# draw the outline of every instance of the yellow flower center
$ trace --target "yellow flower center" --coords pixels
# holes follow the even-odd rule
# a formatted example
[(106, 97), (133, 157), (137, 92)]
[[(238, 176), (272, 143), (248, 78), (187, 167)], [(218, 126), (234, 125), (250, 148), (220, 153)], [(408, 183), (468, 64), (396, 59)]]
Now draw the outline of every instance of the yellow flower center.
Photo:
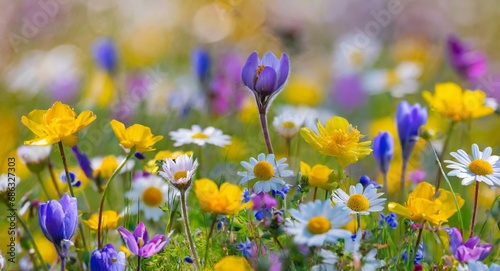
[(144, 244), (144, 241), (142, 237), (139, 237), (138, 240), (138, 244), (139, 248), (142, 248)]
[(255, 86), (260, 75), (260, 74), (264, 68), (266, 66), (262, 65), (259, 65), (261, 66), (258, 66), (255, 74), (254, 81), (254, 86)]
[(350, 196), (348, 201), (347, 203), (347, 207), (356, 212), (364, 212), (368, 210), (370, 206), (368, 199), (363, 195), (359, 194), (355, 194)]
[(264, 180), (269, 181), (274, 175), (274, 171), (273, 167), (269, 162), (265, 161), (260, 161), (254, 166), (254, 170), (253, 171), (255, 176), (260, 180)]
[(284, 128), (286, 128), (290, 129), (295, 127), (295, 124), (294, 123), (290, 121), (287, 121), (283, 123), (282, 126)]
[(182, 178), (186, 178), (187, 176), (187, 171), (183, 170), (179, 171), (178, 171), (174, 174), (174, 178), (176, 181)]
[(326, 218), (322, 216), (317, 216), (310, 219), (307, 225), (308, 231), (312, 233), (313, 234), (323, 234), (327, 232), (331, 229), (331, 225), (330, 221)]
[(397, 75), (396, 71), (389, 71), (386, 78), (387, 80), (387, 85), (389, 86), (393, 86), (399, 83), (400, 81), (398, 74)]
[(196, 133), (191, 136), (193, 140), (194, 139), (205, 139), (209, 138), (209, 136), (203, 133)]
[(468, 167), (471, 172), (477, 175), (481, 175), (483, 176), (488, 175), (493, 173), (493, 169), (491, 165), (491, 164), (484, 160), (480, 159), (476, 159), (471, 162)]
[(162, 203), (163, 199), (163, 195), (161, 191), (158, 188), (154, 187), (149, 187), (144, 190), (144, 191), (142, 195), (143, 201), (147, 206), (152, 207), (157, 207)]

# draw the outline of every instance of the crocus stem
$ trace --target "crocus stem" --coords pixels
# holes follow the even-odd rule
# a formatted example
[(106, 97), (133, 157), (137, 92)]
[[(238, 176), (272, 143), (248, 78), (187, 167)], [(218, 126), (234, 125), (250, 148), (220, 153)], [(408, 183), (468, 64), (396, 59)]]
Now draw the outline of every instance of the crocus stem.
[(476, 181), (475, 187), (474, 204), (472, 215), (471, 223), (470, 228), (470, 234), (469, 238), (473, 236), (474, 232), (474, 227), (476, 215), (477, 210), (477, 206), (479, 187), (479, 181)]
[(62, 193), (61, 193), (57, 184), (57, 183), (53, 169), (53, 165), (51, 161), (49, 159), (48, 164), (48, 169), (52, 182), (57, 193), (60, 199), (61, 196), (62, 198)]
[(207, 236), (205, 252), (204, 259), (204, 263), (206, 266), (207, 262), (208, 252), (209, 247), (210, 239), (211, 236), (217, 220), (217, 215), (218, 214), (214, 213), (213, 221), (212, 222)]
[(65, 172), (67, 184), (68, 184), (69, 190), (72, 197), (76, 197), (75, 196), (73, 189), (69, 172), (66, 160), (66, 158), (62, 141), (59, 141), (58, 144), (62, 160)]
[[(456, 122), (452, 121), (449, 126), (446, 136), (445, 142), (444, 143), (443, 148), (439, 156), (439, 161), (442, 161), (443, 158), (450, 140), (452, 132), (455, 123)], [(438, 192), (440, 187), (441, 177), (441, 172), (438, 168), (436, 175), (436, 195)]]
[(383, 177), (384, 191), (387, 198), (389, 198), (388, 185), (387, 177), (387, 173), (385, 173), (387, 172), (383, 173)]
[(60, 257), (61, 271), (65, 271), (66, 269), (65, 270), (66, 262), (66, 256), (62, 257)]
[[(68, 184), (69, 190), (72, 197), (76, 198), (76, 197), (73, 190), (70, 176), (67, 164), (66, 158), (62, 141), (59, 141), (58, 144), (63, 164), (65, 172), (67, 184)], [(82, 241), (84, 249), (86, 250), (86, 241), (82, 225), (79, 221), (78, 225), (79, 231)]]
[(38, 173), (37, 171), (36, 175), (44, 194), (46, 196), (47, 200), (50, 200), (50, 197), (44, 185), (39, 171)]
[(27, 226), (21, 218), (17, 212), (14, 212), (17, 220), (21, 225), (21, 226), (26, 234), (28, 235), (28, 237), (32, 244), (36, 254), (39, 260), (41, 265), (44, 270), (48, 271), (47, 265), (45, 263), (42, 256), (41, 256), (40, 252), (32, 235), (31, 232)]
[(266, 112), (264, 111), (265, 112), (260, 112), (260, 120), (263, 132), (264, 137), (268, 151), (269, 154), (272, 154), (273, 152), (271, 141), (269, 135), (269, 133), (267, 123)]
[(424, 227), (425, 227), (426, 220), (424, 220), (422, 224), (422, 226), (419, 230), (417, 237), (417, 238), (413, 255), (414, 256), (410, 259), (408, 260), (413, 260), (413, 263), (415, 259), (418, 251), (418, 249), (421, 239)]
[(110, 183), (121, 170), (126, 163), (132, 156), (135, 152), (135, 145), (130, 151), (127, 156), (114, 171), (111, 176), (107, 182), (102, 195), (100, 203), (99, 212), (98, 227), (97, 231), (98, 249), (102, 249), (101, 231), (102, 223), (102, 216), (105, 198), (106, 197), (106, 193), (108, 190)]
[(141, 271), (141, 256), (138, 256), (138, 258), (137, 271)]
[(403, 162), (401, 176), (401, 202), (404, 202), (405, 200), (405, 196), (406, 196), (405, 192), (406, 180), (406, 174), (408, 161), (404, 159), (403, 158)]
[(199, 263), (199, 258), (196, 249), (194, 241), (192, 237), (189, 224), (189, 220), (187, 211), (186, 194), (186, 190), (181, 190), (180, 192), (180, 196), (182, 215), (185, 226), (185, 229), (186, 233), (189, 243), (191, 253), (194, 258), (196, 269), (196, 270), (200, 270)]

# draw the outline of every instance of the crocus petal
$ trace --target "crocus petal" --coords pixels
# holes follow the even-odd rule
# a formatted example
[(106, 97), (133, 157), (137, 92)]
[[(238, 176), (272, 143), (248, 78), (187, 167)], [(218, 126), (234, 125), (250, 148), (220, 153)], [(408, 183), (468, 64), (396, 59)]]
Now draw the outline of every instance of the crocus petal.
[(133, 233), (133, 234), (137, 241), (139, 239), (137, 238), (142, 238), (145, 244), (146, 243), (148, 242), (148, 233), (146, 228), (143, 222), (139, 222), (136, 228)]
[(269, 95), (273, 93), (275, 90), (275, 86), (277, 77), (276, 72), (273, 68), (269, 67), (266, 66), (261, 72), (259, 76), (258, 77), (255, 87), (256, 91), (265, 95)]
[(138, 255), (139, 251), (137, 241), (133, 235), (129, 231), (124, 228), (120, 226), (117, 230), (119, 231), (123, 238), (125, 242), (127, 247), (132, 254)]
[(290, 70), (290, 66), (289, 59), (287, 54), (283, 54), (280, 60), (279, 67), (276, 71), (278, 76), (276, 85), (276, 89), (281, 89), (284, 84), (286, 81), (289, 75)]
[(248, 58), (246, 63), (242, 70), (242, 79), (245, 85), (252, 90), (255, 90), (254, 79), (255, 79), (256, 71), (258, 67), (259, 64), (259, 60), (257, 52), (253, 52)]

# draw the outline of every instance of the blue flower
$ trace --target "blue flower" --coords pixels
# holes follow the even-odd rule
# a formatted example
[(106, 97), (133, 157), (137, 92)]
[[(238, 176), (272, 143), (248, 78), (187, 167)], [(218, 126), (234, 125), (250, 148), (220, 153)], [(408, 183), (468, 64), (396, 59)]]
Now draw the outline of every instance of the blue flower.
[(420, 127), (426, 123), (427, 119), (427, 110), (419, 105), (418, 103), (412, 106), (411, 107), (407, 101), (401, 101), (398, 105), (396, 116), (396, 121), (399, 138), (402, 149), (403, 161), (407, 162), (419, 137), (419, 131)]
[(124, 252), (117, 252), (112, 244), (108, 244), (103, 247), (102, 251), (97, 249), (93, 251), (90, 260), (90, 270), (95, 271), (101, 270), (116, 271), (121, 271), (125, 270), (126, 262), (126, 256)]
[(257, 52), (253, 52), (248, 58), (246, 63), (242, 71), (242, 79), (244, 83), (253, 93), (256, 99), (257, 105), (260, 113), (266, 112), (268, 105), (283, 87), (288, 77), (290, 69), (288, 55), (283, 53), (279, 61), (273, 53), (269, 52), (265, 54), (261, 61), (259, 58)]
[(186, 260), (186, 262), (191, 264), (195, 262), (194, 261), (190, 256), (186, 256), (184, 259), (185, 262)]
[(244, 258), (245, 257), (250, 257), (251, 255), (252, 244), (248, 238), (247, 238), (245, 242), (240, 242), (240, 243), (237, 248), (237, 250), (241, 251)]
[(92, 47), (92, 52), (94, 60), (99, 67), (109, 73), (113, 73), (116, 69), (117, 63), (117, 51), (115, 45), (111, 39), (105, 37), (101, 37), (93, 42)]
[(389, 215), (385, 216), (381, 213), (380, 215), (381, 219), (379, 221), (379, 225), (382, 226), (386, 223), (388, 224), (390, 228), (395, 229), (397, 228), (398, 224), (398, 222), (394, 213), (389, 213)]
[[(87, 178), (92, 179), (93, 179), (93, 170), (91, 166), (91, 163), (88, 158), (84, 153), (81, 153), (77, 145), (76, 145), (71, 148), (76, 157), (78, 163), (80, 167), (84, 173)], [(64, 180), (66, 179), (64, 175)]]
[(40, 228), (48, 240), (53, 243), (60, 258), (65, 258), (69, 248), (70, 240), (74, 234), (77, 226), (78, 218), (78, 214), (77, 199), (66, 194), (64, 194), (60, 200), (51, 200), (46, 203), (41, 203), (39, 209), (38, 216)]
[(208, 51), (202, 48), (197, 48), (192, 51), (191, 58), (191, 63), (193, 71), (195, 75), (198, 79), (200, 82), (205, 83), (209, 76), (211, 62), (210, 57)]
[[(82, 183), (81, 181), (76, 179), (76, 177), (75, 173), (71, 172), (69, 172), (69, 173), (71, 184), (74, 187), (80, 187)], [(67, 183), (67, 178), (64, 170), (60, 175), (59, 177), (62, 182)]]
[(394, 154), (394, 140), (392, 136), (389, 132), (379, 132), (377, 136), (373, 140), (373, 155), (378, 165), (380, 170), (384, 175), (388, 173), (389, 166)]
[(382, 187), (381, 185), (376, 182), (371, 181), (369, 177), (366, 175), (360, 176), (359, 183), (361, 183), (364, 188), (369, 187), (367, 186), (372, 185), (377, 189), (381, 189)]
[[(418, 247), (418, 248), (417, 252), (415, 256), (414, 263), (416, 265), (421, 265), (422, 263), (423, 258), (424, 254), (424, 249), (423, 244), (420, 244)], [(408, 261), (408, 254), (406, 250), (402, 255), (402, 259), (406, 262)], [(409, 251), (411, 251), (414, 249), (412, 248), (413, 249)]]

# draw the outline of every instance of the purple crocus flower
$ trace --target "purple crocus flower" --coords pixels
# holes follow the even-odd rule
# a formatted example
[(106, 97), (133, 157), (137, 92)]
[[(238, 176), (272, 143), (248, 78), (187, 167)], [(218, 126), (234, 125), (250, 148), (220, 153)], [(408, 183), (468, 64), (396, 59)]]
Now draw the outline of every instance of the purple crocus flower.
[(407, 101), (401, 101), (398, 105), (396, 116), (396, 121), (399, 138), (402, 149), (403, 161), (405, 163), (407, 162), (419, 137), (419, 131), (420, 127), (426, 123), (427, 119), (427, 112), (426, 108), (422, 107), (417, 103), (412, 106), (411, 107)]
[(257, 194), (252, 198), (253, 204), (253, 209), (255, 210), (270, 209), (277, 206), (277, 202), (275, 198), (264, 192), (262, 192)]
[(388, 173), (389, 166), (394, 154), (394, 140), (392, 136), (389, 132), (383, 131), (384, 132), (379, 132), (377, 136), (373, 140), (373, 155), (378, 165), (381, 172), (385, 175)]
[(245, 85), (252, 91), (255, 96), (258, 108), (260, 114), (265, 113), (270, 103), (283, 87), (288, 77), (290, 69), (290, 65), (288, 55), (283, 53), (279, 61), (273, 53), (269, 52), (265, 54), (261, 61), (259, 58), (257, 52), (253, 52), (248, 58), (246, 63), (243, 68), (242, 73), (242, 79)]
[(143, 258), (148, 258), (157, 253), (167, 244), (168, 244), (170, 236), (160, 235), (158, 234), (150, 240), (148, 238), (148, 233), (146, 228), (142, 222), (139, 223), (133, 233), (131, 233), (126, 229), (120, 226), (117, 230), (119, 231), (123, 238), (129, 251), (133, 254)]
[(475, 51), (469, 48), (464, 42), (454, 35), (450, 35), (447, 40), (448, 54), (449, 59), (451, 67), (456, 71), (459, 75), (468, 80), (473, 80), (479, 78), (487, 72), (488, 66), (486, 57), (483, 53), (479, 51)]
[(103, 247), (102, 251), (97, 249), (93, 251), (90, 260), (90, 271), (99, 271), (103, 270), (114, 271), (121, 271), (125, 270), (126, 262), (126, 256), (124, 252), (117, 252), (112, 244), (108, 244)]
[(53, 243), (60, 258), (65, 259), (71, 242), (70, 240), (74, 234), (77, 226), (78, 218), (78, 214), (77, 199), (73, 197), (70, 197), (66, 192), (59, 201), (55, 200), (51, 200), (46, 203), (40, 203), (38, 215), (39, 224), (46, 238)]
[(113, 73), (116, 69), (117, 63), (117, 51), (114, 42), (110, 38), (102, 37), (95, 40), (92, 45), (92, 52), (94, 60), (97, 66), (109, 73)]
[(359, 184), (360, 182), (364, 188), (369, 187), (367, 186), (372, 185), (377, 189), (381, 189), (382, 187), (381, 185), (376, 182), (371, 181), (371, 179), (366, 175), (362, 175), (359, 180)]
[(479, 245), (481, 239), (477, 236), (472, 237), (464, 243), (462, 241), (462, 236), (460, 232), (457, 228), (445, 228), (450, 237), (450, 250), (451, 254), (455, 257), (455, 259), (461, 262), (480, 261), (487, 257), (490, 252), (492, 245), (490, 244), (485, 244)]
[(75, 156), (80, 167), (84, 173), (87, 178), (92, 179), (93, 179), (93, 170), (91, 166), (90, 160), (88, 159), (87, 155), (81, 152), (80, 151), (77, 145), (76, 145), (71, 148)]
[(367, 102), (368, 96), (364, 89), (363, 83), (360, 74), (346, 74), (338, 76), (335, 80), (331, 91), (332, 95), (333, 101), (341, 110), (348, 113), (362, 106)]

